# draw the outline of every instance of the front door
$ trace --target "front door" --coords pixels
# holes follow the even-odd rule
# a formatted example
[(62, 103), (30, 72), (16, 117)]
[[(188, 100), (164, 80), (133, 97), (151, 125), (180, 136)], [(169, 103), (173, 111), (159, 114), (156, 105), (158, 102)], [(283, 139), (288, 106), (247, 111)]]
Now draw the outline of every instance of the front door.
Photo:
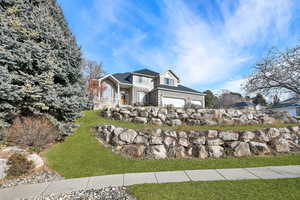
[(121, 103), (120, 101), (121, 105), (123, 105), (127, 104), (126, 101), (126, 94), (121, 94)]

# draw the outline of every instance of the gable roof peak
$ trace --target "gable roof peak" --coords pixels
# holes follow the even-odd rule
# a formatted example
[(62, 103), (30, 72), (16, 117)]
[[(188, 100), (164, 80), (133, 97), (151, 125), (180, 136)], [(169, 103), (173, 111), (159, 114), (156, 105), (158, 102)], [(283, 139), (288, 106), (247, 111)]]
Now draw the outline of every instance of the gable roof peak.
[(150, 76), (157, 76), (159, 73), (156, 72), (148, 69), (146, 68), (132, 72), (133, 73), (142, 74)]

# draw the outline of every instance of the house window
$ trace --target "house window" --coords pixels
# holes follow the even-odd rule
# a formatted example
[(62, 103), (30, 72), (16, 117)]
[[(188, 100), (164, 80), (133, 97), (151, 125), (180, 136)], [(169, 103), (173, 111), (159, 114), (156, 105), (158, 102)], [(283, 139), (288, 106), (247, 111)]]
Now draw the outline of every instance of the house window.
[(144, 79), (143, 81), (143, 77), (139, 76), (138, 78), (138, 82), (141, 83), (143, 83)]
[(138, 103), (146, 104), (146, 93), (144, 92), (137, 92)]
[(174, 86), (174, 80), (169, 78), (164, 78), (164, 82), (165, 84), (170, 86)]
[(300, 116), (300, 107), (296, 107), (296, 116)]
[(106, 102), (113, 102), (114, 100), (114, 87), (113, 89), (112, 85), (105, 83), (103, 83), (104, 86), (102, 87), (104, 87), (102, 91), (102, 100)]

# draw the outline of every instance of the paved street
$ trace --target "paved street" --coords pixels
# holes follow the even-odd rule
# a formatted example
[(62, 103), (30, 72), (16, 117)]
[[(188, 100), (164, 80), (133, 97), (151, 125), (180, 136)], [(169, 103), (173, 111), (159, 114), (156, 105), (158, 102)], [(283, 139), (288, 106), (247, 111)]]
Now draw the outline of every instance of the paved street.
[(95, 189), (110, 186), (124, 186), (147, 183), (162, 183), (177, 182), (200, 181), (234, 180), (251, 179), (267, 179), (290, 178), (300, 177), (300, 165), (294, 166), (276, 166), (252, 168), (221, 169), (205, 170), (190, 170), (182, 171), (160, 172), (140, 173), (136, 173), (113, 175), (102, 176), (82, 178), (72, 179), (68, 179), (60, 181), (39, 184), (23, 185), (0, 190), (0, 200), (10, 200), (34, 197), (46, 195), (54, 193), (62, 193), (81, 190), (84, 189)]

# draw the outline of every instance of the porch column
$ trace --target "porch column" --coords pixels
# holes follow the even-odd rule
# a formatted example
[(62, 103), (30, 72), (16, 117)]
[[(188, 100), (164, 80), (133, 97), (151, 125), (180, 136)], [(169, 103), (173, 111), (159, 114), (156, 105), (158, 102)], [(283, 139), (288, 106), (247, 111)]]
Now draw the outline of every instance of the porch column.
[(98, 82), (98, 88), (99, 88), (97, 92), (98, 92), (98, 101), (101, 101), (102, 90), (102, 86), (101, 81), (100, 79)]
[(117, 87), (117, 104), (119, 107), (120, 103), (120, 85), (118, 82)]

